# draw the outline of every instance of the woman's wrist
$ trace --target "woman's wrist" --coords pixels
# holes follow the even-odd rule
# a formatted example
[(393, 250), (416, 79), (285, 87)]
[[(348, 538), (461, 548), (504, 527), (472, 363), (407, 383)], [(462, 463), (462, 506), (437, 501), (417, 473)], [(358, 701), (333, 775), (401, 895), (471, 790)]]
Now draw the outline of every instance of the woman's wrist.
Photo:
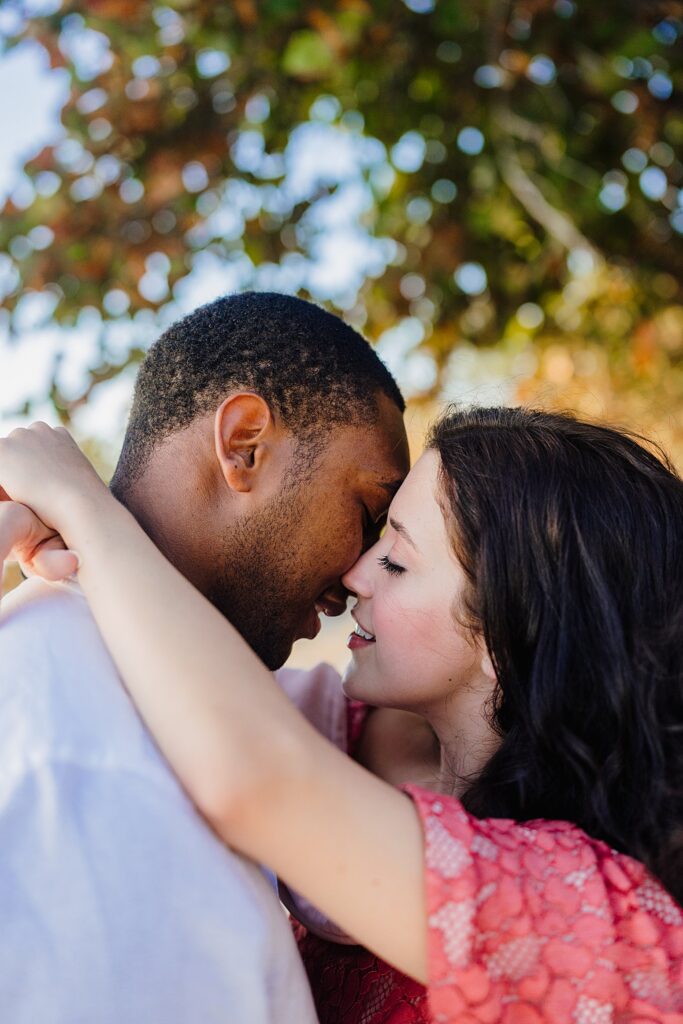
[(111, 534), (112, 527), (117, 517), (124, 509), (103, 483), (101, 488), (78, 491), (64, 496), (59, 506), (59, 531), (67, 547), (81, 553), (92, 543), (101, 537)]

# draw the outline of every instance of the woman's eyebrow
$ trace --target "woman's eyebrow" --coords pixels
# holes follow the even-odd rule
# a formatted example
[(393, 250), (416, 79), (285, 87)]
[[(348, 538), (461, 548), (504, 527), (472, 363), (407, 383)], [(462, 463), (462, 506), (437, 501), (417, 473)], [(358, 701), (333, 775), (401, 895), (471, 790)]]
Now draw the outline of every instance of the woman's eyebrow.
[(411, 537), (404, 525), (399, 521), (390, 516), (389, 523), (396, 532), (411, 545), (416, 552), (418, 551), (417, 546)]

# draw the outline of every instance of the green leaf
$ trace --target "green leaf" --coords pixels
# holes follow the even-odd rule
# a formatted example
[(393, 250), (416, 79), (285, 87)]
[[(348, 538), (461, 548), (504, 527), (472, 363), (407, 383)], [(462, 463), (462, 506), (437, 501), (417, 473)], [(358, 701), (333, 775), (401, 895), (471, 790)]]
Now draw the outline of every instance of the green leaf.
[(291, 36), (282, 59), (283, 70), (292, 77), (308, 80), (313, 80), (325, 77), (334, 65), (334, 54), (325, 41), (319, 34), (309, 30), (300, 30)]

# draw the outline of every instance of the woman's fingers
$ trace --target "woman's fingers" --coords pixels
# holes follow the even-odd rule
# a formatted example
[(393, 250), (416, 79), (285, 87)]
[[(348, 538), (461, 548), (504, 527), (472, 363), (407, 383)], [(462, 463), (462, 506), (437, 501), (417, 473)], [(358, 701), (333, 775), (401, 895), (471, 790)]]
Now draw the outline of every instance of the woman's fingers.
[(2, 597), (2, 584), (4, 563), (11, 559), (16, 561), (15, 547), (30, 531), (32, 513), (26, 508), (13, 502), (3, 500), (0, 504), (0, 601)]
[(0, 502), (0, 584), (2, 577), (2, 571), (5, 561), (13, 560), (20, 563), (24, 571), (37, 574), (49, 580), (58, 580), (70, 575), (77, 569), (78, 558), (71, 552), (66, 552), (61, 538), (41, 521), (28, 507), (15, 502), (4, 500)]
[(31, 566), (35, 574), (46, 580), (57, 581), (70, 577), (76, 572), (79, 566), (78, 554), (64, 548), (60, 540), (61, 548), (57, 549), (43, 548), (32, 559)]
[(22, 552), (27, 551), (30, 545), (32, 551), (36, 545), (49, 538), (55, 536), (54, 532), (45, 527), (27, 507), (15, 502), (4, 500), (0, 504), (0, 560), (7, 560), (14, 551)]

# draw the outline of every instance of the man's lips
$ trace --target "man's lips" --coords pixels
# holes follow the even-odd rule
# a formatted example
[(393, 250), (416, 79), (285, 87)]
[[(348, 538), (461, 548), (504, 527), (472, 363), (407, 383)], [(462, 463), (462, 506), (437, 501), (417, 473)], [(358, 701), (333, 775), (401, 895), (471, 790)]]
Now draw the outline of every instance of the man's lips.
[(322, 625), (320, 616), (316, 608), (314, 610), (311, 619), (311, 629), (306, 635), (306, 639), (315, 639), (319, 633)]
[(345, 610), (345, 602), (329, 600), (326, 598), (318, 598), (310, 611), (301, 627), (297, 639), (315, 639), (321, 628), (321, 620), (320, 616), (323, 614), (329, 617), (334, 617), (342, 614)]
[(321, 621), (317, 607), (313, 607), (309, 612), (299, 627), (295, 640), (303, 639), (307, 639), (311, 640), (316, 638), (321, 628)]

